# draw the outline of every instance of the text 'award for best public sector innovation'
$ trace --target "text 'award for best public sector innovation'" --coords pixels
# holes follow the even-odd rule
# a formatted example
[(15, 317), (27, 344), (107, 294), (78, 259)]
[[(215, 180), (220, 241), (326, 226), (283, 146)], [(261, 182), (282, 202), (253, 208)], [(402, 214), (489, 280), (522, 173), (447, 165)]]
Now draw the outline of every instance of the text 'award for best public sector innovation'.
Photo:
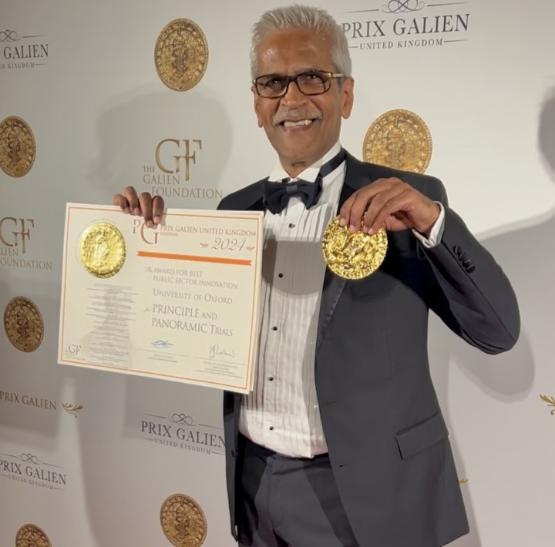
[(147, 229), (142, 218), (123, 214), (118, 207), (67, 203), (66, 211), (58, 357), (59, 364), (78, 366), (165, 379), (245, 393), (252, 390), (257, 352), (261, 274), (263, 213), (169, 209), (157, 229)]

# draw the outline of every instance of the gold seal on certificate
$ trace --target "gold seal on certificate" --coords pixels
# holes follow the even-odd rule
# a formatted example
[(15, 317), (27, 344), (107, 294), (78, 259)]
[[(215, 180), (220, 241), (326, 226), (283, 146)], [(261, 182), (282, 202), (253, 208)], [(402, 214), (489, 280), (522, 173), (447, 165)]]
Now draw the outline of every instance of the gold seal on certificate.
[(175, 19), (169, 23), (162, 29), (155, 46), (155, 64), (159, 77), (166, 86), (175, 91), (185, 91), (191, 89), (203, 78), (208, 62), (208, 44), (202, 29), (195, 23), (188, 19)]
[(16, 539), (15, 543), (16, 547), (51, 547), (51, 542), (45, 533), (37, 526), (33, 524), (26, 524), (21, 526), (16, 535)]
[(378, 117), (372, 124), (366, 134), (363, 146), (363, 156), (365, 161), (403, 170), (424, 173), (430, 161), (432, 153), (432, 141), (430, 132), (425, 122), (416, 114), (408, 110), (396, 109), (387, 112)]
[(105, 222), (97, 222), (86, 229), (83, 233), (79, 242), (79, 255), (82, 263), (86, 270), (96, 277), (101, 278), (108, 278), (113, 276), (119, 272), (125, 262), (126, 254), (125, 240), (119, 229), (111, 223)]
[(162, 505), (160, 513), (160, 522), (165, 535), (172, 545), (179, 547), (199, 547), (204, 543), (207, 533), (207, 525), (205, 516), (200, 506), (195, 500), (188, 496), (181, 494), (173, 494), (166, 499)]
[(20, 296), (14, 298), (8, 302), (4, 312), (4, 327), (8, 338), (14, 347), (23, 352), (31, 352), (36, 350), (40, 345), (42, 341), (44, 333), (44, 323), (41, 315), (35, 304), (27, 298)]
[(341, 227), (339, 217), (336, 217), (329, 225), (324, 233), (322, 246), (325, 260), (331, 271), (337, 275), (346, 279), (361, 279), (370, 275), (380, 267), (386, 255), (388, 243), (386, 231), (382, 228), (374, 234), (370, 235), (361, 231), (351, 232), (348, 227)]

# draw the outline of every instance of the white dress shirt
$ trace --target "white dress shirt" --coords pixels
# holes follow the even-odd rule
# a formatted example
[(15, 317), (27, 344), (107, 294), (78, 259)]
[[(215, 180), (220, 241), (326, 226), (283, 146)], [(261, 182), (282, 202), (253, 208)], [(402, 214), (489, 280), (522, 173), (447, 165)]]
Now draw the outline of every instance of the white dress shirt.
[[(264, 219), (264, 240), (261, 300), (261, 325), (257, 369), (253, 392), (243, 397), (239, 425), (240, 432), (254, 442), (285, 455), (296, 457), (310, 457), (327, 452), (317, 400), (314, 375), (316, 342), (321, 295), (326, 266), (322, 256), (321, 243), (324, 230), (337, 212), (339, 199), (347, 165), (343, 163), (323, 179), (322, 193), (317, 204), (307, 210), (299, 197), (293, 196), (284, 210), (276, 215), (266, 211)], [(336, 143), (322, 158), (299, 174), (298, 178), (314, 183), (321, 166), (340, 152), (340, 144)], [(442, 226), (444, 212), (442, 207), (441, 215), (436, 222), (428, 239), (416, 233), (425, 246), (433, 246)], [(289, 176), (279, 164), (270, 174), (269, 181), (279, 181)]]

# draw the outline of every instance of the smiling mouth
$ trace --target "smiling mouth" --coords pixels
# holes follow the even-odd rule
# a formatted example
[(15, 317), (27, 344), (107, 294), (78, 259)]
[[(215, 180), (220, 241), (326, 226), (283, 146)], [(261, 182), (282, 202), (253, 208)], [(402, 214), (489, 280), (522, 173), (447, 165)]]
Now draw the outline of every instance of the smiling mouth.
[(310, 126), (313, 122), (317, 120), (317, 118), (312, 119), (308, 119), (294, 120), (285, 120), (277, 124), (277, 125), (282, 127), (286, 129), (291, 128), (301, 128)]

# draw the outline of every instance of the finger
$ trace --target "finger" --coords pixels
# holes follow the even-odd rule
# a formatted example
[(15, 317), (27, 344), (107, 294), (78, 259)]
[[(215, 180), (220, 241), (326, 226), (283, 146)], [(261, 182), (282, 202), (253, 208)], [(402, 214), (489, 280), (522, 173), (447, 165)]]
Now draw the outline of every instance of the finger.
[(146, 225), (149, 227), (153, 227), (153, 222), (152, 215), (153, 209), (152, 198), (149, 192), (141, 192), (139, 199), (140, 209)]
[(392, 178), (388, 179), (380, 179), (378, 183), (370, 185), (365, 192), (361, 193), (360, 199), (356, 199), (351, 209), (350, 226), (351, 231), (367, 228), (363, 223), (365, 216), (370, 218), (367, 222), (371, 222), (383, 204), (392, 196), (398, 192), (403, 183), (399, 179)]
[(386, 224), (386, 220), (393, 215), (405, 211), (410, 208), (414, 200), (411, 191), (405, 190), (393, 196), (388, 201), (384, 203), (380, 210), (373, 220), (369, 227), (368, 232), (370, 234), (377, 232), (380, 228), (384, 228)]
[(381, 212), (384, 206), (397, 196), (404, 192), (405, 190), (402, 185), (395, 185), (386, 189), (385, 189), (374, 196), (368, 205), (364, 215), (362, 229), (366, 232), (370, 232), (371, 227), (374, 225), (377, 217)]
[(127, 200), (129, 204), (129, 212), (135, 215), (139, 215), (141, 214), (138, 197), (135, 188), (131, 186), (124, 187), (123, 194)]
[(127, 199), (121, 194), (115, 194), (113, 198), (113, 204), (116, 206), (120, 207), (123, 212), (128, 213), (129, 213), (129, 203)]
[(153, 220), (155, 224), (159, 224), (161, 222), (164, 210), (164, 201), (162, 197), (157, 195), (153, 199)]
[[(355, 223), (351, 219), (353, 209), (355, 203), (359, 204), (361, 199), (364, 204), (363, 208), (365, 209), (369, 199), (382, 188), (385, 181), (385, 179), (376, 179), (376, 180), (353, 193), (343, 204), (340, 210), (340, 224), (343, 226), (355, 226)], [(361, 205), (357, 205), (356, 211), (361, 208)], [(356, 224), (356, 229), (358, 229), (359, 224)]]

